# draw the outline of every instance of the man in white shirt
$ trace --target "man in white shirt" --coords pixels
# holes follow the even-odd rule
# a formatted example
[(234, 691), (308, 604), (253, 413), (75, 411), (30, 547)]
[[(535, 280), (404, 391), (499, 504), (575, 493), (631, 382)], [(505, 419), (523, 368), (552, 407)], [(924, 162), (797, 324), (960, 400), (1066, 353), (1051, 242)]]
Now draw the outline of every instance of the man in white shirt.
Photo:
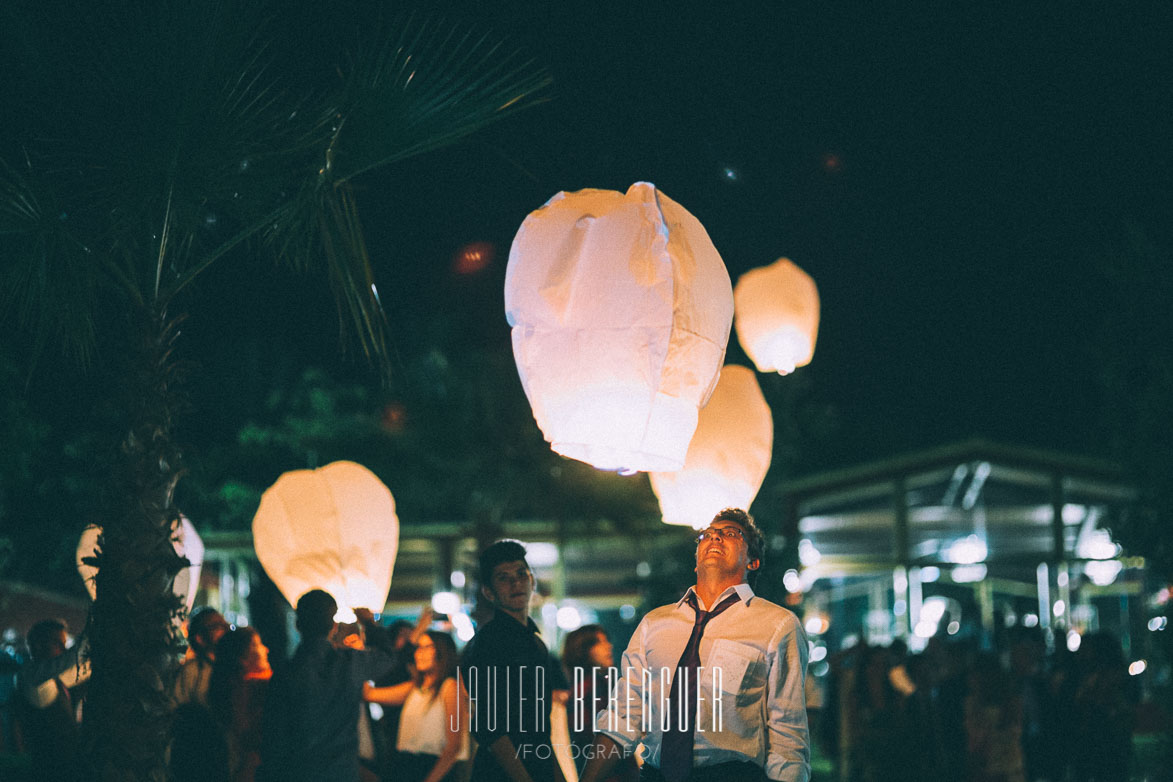
[(756, 596), (747, 582), (748, 573), (760, 568), (764, 538), (748, 513), (739, 509), (725, 509), (698, 536), (696, 555), (697, 582), (678, 603), (657, 608), (644, 617), (625, 650), (607, 708), (595, 716), (596, 743), (581, 782), (603, 781), (617, 760), (643, 742), (641, 782), (735, 782), (739, 780), (809, 781), (809, 744), (804, 691), (808, 646), (802, 626), (792, 612)]

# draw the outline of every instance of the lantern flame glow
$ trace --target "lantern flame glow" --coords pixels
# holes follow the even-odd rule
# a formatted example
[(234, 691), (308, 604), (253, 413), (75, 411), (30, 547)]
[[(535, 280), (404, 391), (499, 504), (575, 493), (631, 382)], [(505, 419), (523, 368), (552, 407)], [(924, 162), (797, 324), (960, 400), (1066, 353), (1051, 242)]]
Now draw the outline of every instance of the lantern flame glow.
[(696, 431), (688, 448), (683, 468), (675, 472), (651, 472), (650, 477), (652, 488), (658, 499), (665, 523), (700, 528), (708, 524), (718, 511), (728, 507), (748, 508), (752, 503), (767, 473), (772, 456), (773, 424), (771, 413), (752, 370), (731, 364), (722, 369), (717, 386), (707, 405), (701, 410)]
[(606, 470), (679, 471), (697, 424), (698, 412), (714, 388), (725, 353), (733, 317), (732, 287), (722, 259), (698, 220), (650, 184), (640, 182), (624, 193), (593, 189), (558, 194), (526, 218), (513, 241), (506, 274), (505, 303), (519, 375), (539, 427), (555, 452)]
[(255, 553), (268, 575), (292, 606), (304, 592), (321, 588), (333, 596), (339, 607), (336, 619), (343, 622), (354, 621), (353, 608), (365, 607), (377, 612), (384, 607), (390, 584), (398, 545), (399, 525), (391, 492), (372, 472), (354, 462), (338, 461), (315, 470), (299, 470), (285, 473), (263, 495), (252, 525)]
[(787, 374), (810, 363), (814, 354), (820, 316), (820, 304), (817, 288), (810, 276), (787, 258), (779, 258), (774, 264), (749, 271), (740, 277), (734, 290), (736, 332), (742, 347), (760, 371)]

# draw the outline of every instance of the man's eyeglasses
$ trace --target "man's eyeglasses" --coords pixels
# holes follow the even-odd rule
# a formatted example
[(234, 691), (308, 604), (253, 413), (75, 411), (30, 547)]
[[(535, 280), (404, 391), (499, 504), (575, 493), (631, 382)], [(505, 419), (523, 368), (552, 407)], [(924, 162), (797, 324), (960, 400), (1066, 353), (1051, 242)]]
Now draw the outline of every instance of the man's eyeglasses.
[(708, 540), (724, 539), (743, 540), (745, 536), (739, 527), (730, 526), (721, 528), (715, 527), (709, 527), (699, 532), (696, 537), (696, 541), (698, 544)]

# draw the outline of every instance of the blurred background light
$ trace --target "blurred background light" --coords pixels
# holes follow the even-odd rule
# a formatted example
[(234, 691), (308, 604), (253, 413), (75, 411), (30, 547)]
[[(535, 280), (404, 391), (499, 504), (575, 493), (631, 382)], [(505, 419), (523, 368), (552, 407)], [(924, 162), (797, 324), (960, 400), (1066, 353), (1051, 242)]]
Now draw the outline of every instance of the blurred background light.
[(431, 601), (432, 609), (437, 613), (448, 615), (456, 614), (461, 610), (461, 599), (456, 593), (448, 591), (442, 591), (434, 594)]

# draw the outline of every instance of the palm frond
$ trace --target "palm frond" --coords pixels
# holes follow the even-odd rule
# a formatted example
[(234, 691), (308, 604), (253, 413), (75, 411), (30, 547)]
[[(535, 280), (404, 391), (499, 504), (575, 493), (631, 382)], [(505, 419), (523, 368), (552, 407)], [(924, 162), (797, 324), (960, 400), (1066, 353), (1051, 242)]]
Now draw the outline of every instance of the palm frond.
[(544, 70), (486, 36), (437, 23), (404, 18), (379, 27), (359, 47), (343, 73), (345, 81), (339, 105), (340, 120), (325, 159), (328, 176), (335, 181), (347, 181), (371, 169), (446, 146), (483, 127), (540, 101), (552, 80)]
[[(8, 85), (30, 116), (29, 125), (0, 128), (0, 158), (10, 162), (3, 175), (5, 210), (0, 216), (8, 298), (26, 321), (52, 326), (60, 335), (77, 328), (78, 346), (92, 344), (94, 309), (101, 304), (100, 286), (112, 287), (133, 305), (161, 311), (207, 269), (229, 257), (244, 260), (257, 248), (269, 250), (288, 269), (323, 272), (330, 281), (346, 331), (354, 330), (367, 356), (383, 354), (387, 337), (350, 182), (358, 174), (446, 145), (540, 100), (551, 79), (541, 70), (483, 34), (409, 18), (364, 25), (361, 37), (339, 50), (331, 33), (321, 35), (321, 48), (301, 62), (286, 37), (302, 23), (284, 18), (284, 7), (250, 0), (115, 0), (68, 14), (31, 0), (15, 0), (11, 16), (28, 22), (8, 27), (7, 34), (37, 37), (9, 50), (38, 51), (43, 62), (27, 91)], [(60, 313), (42, 300), (56, 292), (69, 287), (80, 304)], [(35, 147), (29, 177), (12, 166), (12, 148)]]
[(68, 213), (55, 208), (52, 193), (41, 187), (30, 169), (20, 173), (0, 160), (0, 312), (12, 312), (18, 323), (34, 336), (38, 354), (41, 348), (54, 346), (86, 365), (92, 356), (96, 339), (94, 317), (96, 288), (94, 280), (100, 262), (83, 242), (71, 232), (71, 219)]

